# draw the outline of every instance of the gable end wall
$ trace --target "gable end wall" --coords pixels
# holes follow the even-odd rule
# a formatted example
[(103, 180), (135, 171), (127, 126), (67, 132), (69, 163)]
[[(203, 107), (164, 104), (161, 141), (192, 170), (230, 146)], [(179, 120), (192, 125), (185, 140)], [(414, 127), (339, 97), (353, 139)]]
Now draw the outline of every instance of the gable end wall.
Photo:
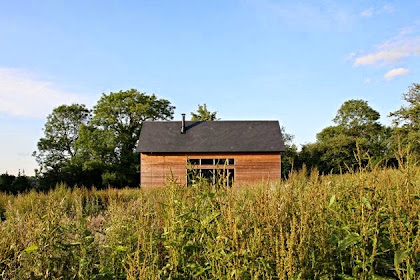
[[(143, 153), (140, 155), (141, 187), (163, 187), (168, 177), (173, 176), (177, 182), (186, 185), (186, 177), (187, 165), (186, 163), (188, 158), (234, 158), (236, 163), (232, 166), (235, 170), (235, 185), (259, 182), (266, 180), (279, 180), (281, 177), (281, 157), (280, 153), (251, 153), (253, 154), (239, 153), (232, 154), (226, 153), (208, 153), (202, 154), (198, 153), (190, 154), (153, 154)], [(202, 166), (203, 168), (207, 167), (211, 168), (211, 166)]]

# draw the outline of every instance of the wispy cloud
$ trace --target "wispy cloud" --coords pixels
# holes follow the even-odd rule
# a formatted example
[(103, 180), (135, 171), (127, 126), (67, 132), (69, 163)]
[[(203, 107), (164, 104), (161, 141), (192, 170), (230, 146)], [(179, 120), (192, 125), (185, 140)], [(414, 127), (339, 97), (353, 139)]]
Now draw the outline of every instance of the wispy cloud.
[(375, 51), (370, 53), (366, 55), (357, 56), (354, 61), (354, 66), (369, 65), (383, 65), (392, 64), (398, 62), (402, 59), (412, 56), (420, 56), (420, 36), (415, 37), (393, 40), (384, 43), (378, 46)]
[(370, 8), (368, 9), (364, 10), (359, 14), (363, 17), (371, 17), (373, 14), (374, 9), (372, 8)]
[(384, 78), (388, 80), (392, 79), (397, 76), (405, 75), (409, 73), (409, 70), (405, 68), (396, 68), (387, 72), (384, 76)]
[(371, 83), (372, 79), (371, 81), (371, 78), (366, 78), (364, 81), (365, 84)]
[(385, 4), (382, 8), (382, 11), (386, 13), (394, 13), (395, 9), (393, 5), (389, 4)]
[(397, 76), (408, 74), (410, 72), (408, 68), (403, 68), (404, 64), (420, 56), (420, 37), (419, 33), (420, 29), (420, 21), (416, 21), (413, 25), (401, 29), (397, 35), (384, 42), (373, 47), (370, 52), (361, 51), (357, 52), (353, 52), (347, 56), (348, 60), (352, 61), (354, 66), (358, 67), (365, 66), (375, 66), (381, 68), (385, 66), (391, 67), (391, 70), (384, 74), (385, 79), (389, 80)]
[(369, 18), (376, 15), (387, 14), (391, 14), (393, 13), (395, 9), (393, 8), (395, 7), (390, 4), (386, 4), (381, 7), (376, 8), (372, 7), (365, 9), (359, 13), (361, 17)]
[(353, 66), (365, 66), (369, 65), (378, 66), (393, 65), (398, 66), (394, 64), (400, 63), (405, 59), (412, 57), (412, 58), (420, 56), (420, 40), (419, 29), (420, 25), (417, 21), (414, 25), (400, 29), (400, 32), (396, 36), (374, 47), (372, 51), (366, 54), (365, 52), (352, 53)]
[(357, 55), (357, 54), (356, 52), (352, 52), (344, 56), (345, 61), (353, 61), (354, 59)]
[(349, 10), (330, 1), (323, 1), (311, 3), (291, 2), (264, 0), (246, 0), (245, 3), (248, 8), (252, 8), (252, 11), (256, 13), (257, 17), (268, 26), (286, 26), (290, 30), (319, 31), (342, 31), (351, 30), (355, 15)]
[(53, 83), (36, 78), (34, 74), (21, 69), (9, 68), (0, 68), (0, 113), (11, 116), (20, 117), (32, 117), (36, 118), (45, 117), (55, 107), (62, 104), (70, 104), (76, 102), (84, 103), (87, 99), (82, 95), (61, 90)]

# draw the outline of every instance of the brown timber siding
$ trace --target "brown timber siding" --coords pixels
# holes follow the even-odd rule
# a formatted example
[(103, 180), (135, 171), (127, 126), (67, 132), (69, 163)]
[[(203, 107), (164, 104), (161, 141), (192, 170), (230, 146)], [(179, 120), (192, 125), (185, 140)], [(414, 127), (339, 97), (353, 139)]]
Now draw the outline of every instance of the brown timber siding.
[[(228, 154), (224, 153), (216, 154), (201, 154), (197, 153), (191, 154), (149, 154), (141, 153), (141, 187), (151, 187), (164, 186), (167, 177), (171, 176), (171, 172), (177, 182), (186, 185), (186, 177), (187, 165), (186, 163), (188, 158), (234, 158), (235, 164), (227, 168), (235, 168), (235, 184), (239, 184), (256, 182), (264, 180), (276, 180), (281, 178), (281, 157), (279, 153)], [(202, 168), (209, 168), (214, 167), (207, 165), (201, 165)]]

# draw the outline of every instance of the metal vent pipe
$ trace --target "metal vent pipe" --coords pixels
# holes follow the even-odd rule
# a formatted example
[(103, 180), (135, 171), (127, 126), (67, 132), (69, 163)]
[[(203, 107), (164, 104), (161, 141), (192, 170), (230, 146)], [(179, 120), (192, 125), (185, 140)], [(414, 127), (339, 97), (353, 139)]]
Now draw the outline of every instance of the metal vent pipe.
[(185, 115), (183, 112), (182, 117), (181, 130), (181, 134), (185, 134), (186, 131), (185, 126)]

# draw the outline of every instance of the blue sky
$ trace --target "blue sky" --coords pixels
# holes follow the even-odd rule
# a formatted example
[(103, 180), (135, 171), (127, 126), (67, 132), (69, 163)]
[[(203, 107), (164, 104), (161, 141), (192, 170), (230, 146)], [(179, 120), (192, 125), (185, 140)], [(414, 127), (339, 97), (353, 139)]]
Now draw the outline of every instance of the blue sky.
[(203, 102), (223, 120), (279, 120), (289, 133), (295, 135), (295, 144), (314, 142), (316, 133), (331, 124), (337, 110), (344, 101), (356, 98), (367, 100), (372, 107), (381, 113), (381, 123), (390, 124), (387, 114), (399, 108), (403, 103), (401, 96), (413, 82), (420, 82), (420, 1), (276, 1), (272, 0), (202, 1), (16, 1), (0, 1), (0, 172), (16, 174), (18, 169), (24, 169), (27, 174), (32, 174), (37, 162), (30, 155), (35, 149), (48, 113), (56, 106), (76, 102), (92, 107), (102, 93), (133, 88), (168, 99), (176, 106), (175, 119), (179, 119), (181, 113), (194, 111)]

